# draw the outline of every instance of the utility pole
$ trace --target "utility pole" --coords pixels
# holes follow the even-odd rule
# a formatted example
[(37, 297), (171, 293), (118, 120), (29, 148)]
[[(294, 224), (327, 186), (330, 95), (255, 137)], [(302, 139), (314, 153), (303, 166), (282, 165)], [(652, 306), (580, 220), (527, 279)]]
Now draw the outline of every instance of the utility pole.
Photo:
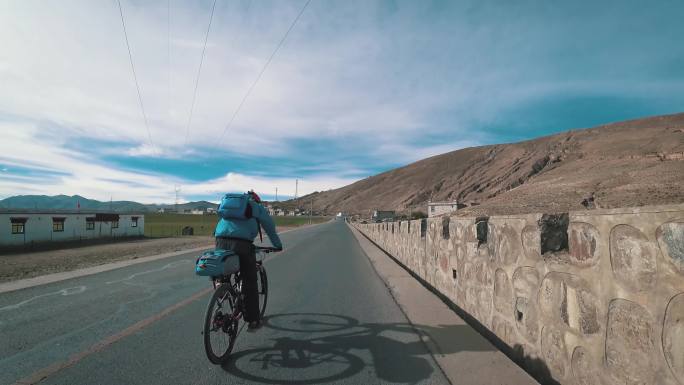
[(275, 190), (275, 201), (278, 202), (278, 187), (276, 187)]
[(294, 202), (295, 204), (295, 214), (296, 216), (296, 212), (300, 209), (298, 200), (297, 202), (298, 194), (298, 179), (296, 179), (295, 192)]
[(179, 195), (179, 193), (181, 190), (179, 185), (174, 185), (175, 197), (175, 209), (176, 213), (178, 213)]

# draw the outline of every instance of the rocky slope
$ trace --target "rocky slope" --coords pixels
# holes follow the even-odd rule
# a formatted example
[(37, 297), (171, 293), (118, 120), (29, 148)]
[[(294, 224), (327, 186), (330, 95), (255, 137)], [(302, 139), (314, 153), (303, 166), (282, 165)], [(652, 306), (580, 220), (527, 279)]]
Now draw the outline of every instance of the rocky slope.
[(436, 156), (362, 180), (341, 188), (300, 198), (308, 203), (313, 196), (315, 209), (333, 212), (367, 213), (371, 209), (418, 210), (425, 211), (427, 201), (457, 200), (470, 206), (458, 212), (465, 215), (484, 214), (511, 214), (529, 212), (556, 212), (573, 210), (666, 204), (684, 202), (684, 113), (609, 124), (588, 129), (573, 130), (524, 142), (468, 148)]

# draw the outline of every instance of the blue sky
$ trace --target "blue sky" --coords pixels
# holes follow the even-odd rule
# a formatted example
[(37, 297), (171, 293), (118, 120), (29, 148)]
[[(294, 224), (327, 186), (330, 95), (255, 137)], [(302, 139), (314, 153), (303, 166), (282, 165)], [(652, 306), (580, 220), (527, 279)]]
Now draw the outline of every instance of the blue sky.
[(116, 1), (22, 1), (0, 2), (0, 198), (20, 194), (78, 194), (97, 199), (127, 199), (145, 202), (172, 202), (175, 186), (180, 186), (182, 200), (216, 199), (224, 192), (253, 188), (270, 198), (278, 187), (281, 197), (294, 194), (296, 177), (300, 179), (299, 193), (330, 189), (426, 157), (468, 146), (517, 141), (566, 130), (651, 115), (684, 111), (684, 22), (684, 3), (677, 1), (562, 1), (311, 1), (222, 139), (228, 121), (272, 52), (306, 1), (218, 0), (206, 48), (192, 120), (187, 124), (212, 1), (121, 1), (150, 132), (148, 136), (138, 101)]

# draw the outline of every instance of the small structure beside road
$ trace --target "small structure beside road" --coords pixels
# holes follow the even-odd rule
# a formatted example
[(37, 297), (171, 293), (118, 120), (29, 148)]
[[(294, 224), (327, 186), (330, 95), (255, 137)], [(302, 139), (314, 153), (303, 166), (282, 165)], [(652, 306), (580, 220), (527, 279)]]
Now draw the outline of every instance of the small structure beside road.
[(0, 246), (19, 246), (45, 242), (66, 241), (106, 238), (144, 236), (144, 213), (121, 213), (94, 211), (66, 210), (21, 210), (7, 209), (0, 211)]
[(395, 215), (395, 211), (392, 211), (374, 210), (371, 219), (373, 222), (394, 221)]
[(466, 205), (462, 203), (455, 201), (448, 201), (446, 202), (428, 202), (428, 217), (432, 217), (441, 215), (453, 212), (459, 209), (466, 207)]

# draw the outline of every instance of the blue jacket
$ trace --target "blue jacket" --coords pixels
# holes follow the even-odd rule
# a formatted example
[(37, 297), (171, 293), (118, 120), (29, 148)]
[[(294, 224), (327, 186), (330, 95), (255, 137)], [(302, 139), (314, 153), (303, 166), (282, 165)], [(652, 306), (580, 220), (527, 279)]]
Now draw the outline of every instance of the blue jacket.
[(246, 219), (226, 219), (220, 218), (215, 230), (215, 237), (227, 237), (236, 238), (253, 241), (258, 234), (258, 228), (257, 219), (268, 236), (273, 246), (277, 248), (282, 248), (282, 243), (277, 233), (275, 224), (268, 212), (262, 205), (250, 199), (249, 203), (252, 207), (252, 218)]

